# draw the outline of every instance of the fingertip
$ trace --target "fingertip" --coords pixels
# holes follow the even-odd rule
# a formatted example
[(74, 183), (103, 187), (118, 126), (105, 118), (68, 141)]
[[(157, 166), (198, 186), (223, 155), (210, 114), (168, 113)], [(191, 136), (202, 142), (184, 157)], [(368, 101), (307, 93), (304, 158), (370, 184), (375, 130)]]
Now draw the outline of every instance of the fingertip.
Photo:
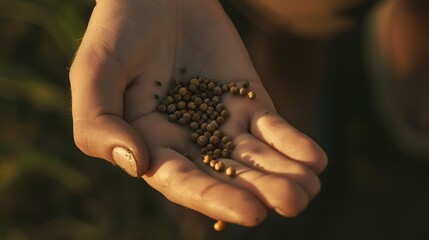
[(120, 146), (117, 147), (115, 147), (112, 151), (112, 156), (114, 163), (124, 170), (128, 174), (133, 177), (140, 177), (146, 172), (148, 168), (148, 164), (147, 157), (140, 156), (143, 154), (134, 154), (134, 151), (133, 151), (128, 148)]

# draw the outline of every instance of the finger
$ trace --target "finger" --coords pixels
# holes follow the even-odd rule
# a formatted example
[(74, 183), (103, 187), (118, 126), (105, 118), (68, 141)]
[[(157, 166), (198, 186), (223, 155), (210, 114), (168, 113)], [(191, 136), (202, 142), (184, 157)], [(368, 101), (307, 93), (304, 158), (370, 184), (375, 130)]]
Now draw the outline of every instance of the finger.
[(305, 209), (309, 202), (309, 198), (306, 192), (297, 184), (293, 181), (285, 177), (277, 175), (261, 172), (248, 167), (234, 160), (228, 159), (218, 159), (227, 167), (231, 167), (236, 170), (236, 174), (234, 177), (230, 177), (221, 172), (216, 172), (207, 165), (203, 167), (208, 173), (229, 183), (234, 184), (244, 189), (247, 189), (256, 196), (268, 207), (274, 210), (280, 214), (287, 217), (292, 217), (297, 215)]
[(105, 159), (120, 166), (128, 173), (133, 176), (141, 176), (148, 166), (148, 155), (146, 147), (138, 133), (127, 123), (123, 119), (123, 95), (125, 91), (127, 82), (126, 75), (121, 65), (102, 41), (96, 41), (102, 38), (101, 33), (93, 31), (90, 28), (85, 35), (71, 68), (70, 77), (72, 100), (72, 110), (74, 134), (74, 138), (77, 146), (85, 153), (91, 156)]
[(266, 209), (257, 198), (247, 191), (209, 176), (202, 171), (192, 162), (171, 149), (165, 148), (157, 148), (152, 150), (152, 162), (150, 170), (142, 177), (145, 181), (164, 195), (168, 199), (173, 202), (202, 213), (212, 218), (247, 226), (254, 226), (260, 223), (266, 217)]
[(317, 173), (322, 172), (327, 163), (327, 156), (319, 146), (311, 139), (294, 128), (276, 114), (271, 113), (264, 111), (256, 111), (251, 118), (251, 133), (261, 141), (270, 146), (291, 159), (303, 163), (308, 166)]
[(273, 173), (282, 176), (284, 176), (294, 181), (298, 184), (305, 190), (311, 200), (320, 190), (320, 181), (316, 174), (309, 168), (305, 165), (296, 161), (292, 160), (273, 149), (269, 146), (263, 143), (250, 134), (243, 134), (234, 138), (234, 142), (235, 148), (231, 155), (233, 159), (250, 168), (269, 174)]

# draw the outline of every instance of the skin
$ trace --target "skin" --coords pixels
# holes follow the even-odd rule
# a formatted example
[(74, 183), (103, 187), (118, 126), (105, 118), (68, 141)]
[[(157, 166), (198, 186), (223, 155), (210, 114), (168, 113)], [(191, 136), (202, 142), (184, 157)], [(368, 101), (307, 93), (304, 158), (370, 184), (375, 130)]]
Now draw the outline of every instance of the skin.
[[(283, 216), (292, 217), (304, 210), (309, 202), (320, 191), (320, 183), (317, 176), (327, 165), (326, 155), (317, 144), (278, 116), (270, 99), (253, 67), (245, 48), (234, 28), (218, 2), (214, 0), (160, 0), (156, 1), (140, 0), (102, 0), (97, 3), (70, 72), (74, 134), (76, 145), (86, 154), (112, 162), (112, 148), (123, 145), (132, 151), (137, 161), (139, 176), (173, 202), (195, 210), (212, 218), (247, 226), (255, 226), (264, 219), (269, 209), (274, 209)], [(157, 112), (155, 94), (165, 97), (171, 79), (187, 79), (193, 76), (202, 76), (222, 82), (249, 80), (251, 88), (258, 95), (254, 101), (246, 98), (226, 95), (222, 101), (232, 114), (221, 130), (232, 136), (236, 147), (230, 159), (223, 159), (225, 164), (236, 168), (237, 176), (232, 178), (214, 171), (200, 161), (191, 161), (183, 156), (184, 152), (189, 153), (193, 159), (199, 159), (198, 147), (189, 140), (189, 130), (168, 121), (166, 115)]]

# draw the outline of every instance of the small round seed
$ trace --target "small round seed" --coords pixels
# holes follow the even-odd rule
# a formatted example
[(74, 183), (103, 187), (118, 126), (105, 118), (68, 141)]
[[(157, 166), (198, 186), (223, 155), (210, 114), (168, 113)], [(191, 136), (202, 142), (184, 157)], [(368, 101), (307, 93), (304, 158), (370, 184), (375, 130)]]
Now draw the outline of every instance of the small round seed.
[(214, 145), (210, 143), (206, 145), (206, 146), (209, 151), (213, 151), (215, 147), (214, 146)]
[(197, 122), (191, 122), (189, 125), (192, 130), (194, 130), (198, 129), (199, 126)]
[(198, 134), (194, 132), (195, 133), (191, 133), (191, 140), (194, 142), (196, 142), (198, 137), (200, 136)]
[(169, 113), (174, 113), (176, 110), (176, 106), (173, 104), (169, 104), (171, 105), (168, 105), (167, 109)]
[(218, 161), (215, 165), (214, 169), (217, 171), (221, 172), (222, 171), (225, 169), (225, 165), (222, 163), (224, 162)]
[(225, 145), (225, 149), (232, 150), (233, 150), (234, 146), (234, 144), (230, 141), (228, 141)]
[(169, 115), (169, 119), (172, 123), (173, 122), (177, 121), (177, 118), (175, 114), (171, 114)]
[(187, 88), (183, 87), (182, 87), (178, 89), (178, 94), (182, 95), (180, 96), (185, 96), (188, 92)]
[(180, 109), (185, 109), (186, 105), (187, 104), (183, 101), (179, 101), (181, 102), (178, 102), (177, 107)]
[(160, 104), (158, 107), (158, 111), (163, 113), (166, 112), (167, 108), (165, 104)]
[(191, 119), (191, 114), (188, 112), (184, 112), (186, 113), (183, 113), (182, 117), (185, 118), (185, 119), (188, 123)]
[(243, 83), (242, 87), (246, 89), (250, 86), (250, 84), (248, 80), (247, 80)]
[(222, 152), (222, 157), (225, 158), (229, 158), (231, 153), (230, 154), (230, 150), (227, 149), (223, 149)]
[(239, 95), (241, 96), (245, 96), (247, 92), (245, 88), (243, 87), (242, 86), (239, 90)]
[(216, 224), (215, 222), (213, 226), (216, 231), (221, 231), (225, 228), (225, 224), (224, 222), (219, 220), (218, 222), (217, 220)]
[(248, 94), (248, 98), (253, 99), (255, 99), (256, 96), (254, 92), (253, 91), (249, 91), (251, 92), (248, 92), (247, 96)]
[(236, 175), (236, 171), (235, 168), (231, 167), (227, 167), (225, 171), (225, 172), (228, 176), (232, 177)]
[(222, 139), (222, 143), (226, 144), (227, 142), (231, 141), (230, 137), (225, 135)]
[(196, 106), (195, 102), (189, 102), (188, 105), (188, 109), (192, 109), (190, 110), (196, 109), (197, 106)]
[(184, 125), (187, 123), (186, 119), (182, 117), (178, 120), (178, 122), (179, 124)]
[(212, 160), (210, 155), (205, 154), (202, 158), (202, 160), (205, 164), (209, 164), (211, 160)]
[(197, 78), (192, 78), (190, 82), (191, 85), (198, 86), (200, 82)]
[(199, 89), (202, 91), (204, 91), (208, 88), (207, 87), (206, 83), (200, 83), (199, 85)]
[(170, 105), (171, 104), (174, 103), (174, 98), (171, 96), (167, 96), (166, 99)]
[(197, 138), (197, 143), (201, 146), (206, 146), (208, 143), (208, 138), (206, 136), (202, 135)]
[(237, 87), (233, 86), (235, 87), (230, 87), (230, 92), (232, 95), (236, 95), (238, 92), (238, 91)]
[(202, 112), (206, 112), (208, 108), (208, 105), (205, 103), (203, 103), (199, 105), (199, 108)]
[(207, 123), (206, 130), (209, 132), (214, 132), (217, 128), (214, 124), (210, 123), (208, 125)]
[(200, 149), (201, 154), (205, 154), (208, 153), (208, 149), (204, 147)]
[(192, 121), (198, 122), (201, 118), (199, 114), (197, 113), (196, 113), (192, 115)]
[(194, 100), (194, 102), (197, 106), (198, 105), (202, 104), (203, 101), (202, 100), (200, 97), (196, 97)]
[(227, 85), (226, 83), (222, 85), (222, 91), (225, 92), (229, 91), (228, 83)]
[(214, 160), (211, 160), (209, 164), (210, 164), (210, 167), (214, 168), (216, 164), (217, 162), (218, 164), (218, 161), (213, 159)]
[(188, 94), (187, 94), (183, 96), (182, 100), (186, 102), (189, 102), (191, 98), (192, 97)]
[(217, 96), (218, 96), (222, 94), (223, 90), (221, 87), (217, 86), (215, 88), (214, 86), (213, 93)]
[(223, 104), (224, 103), (218, 103), (216, 106), (216, 111), (220, 113), (224, 110), (225, 110), (225, 108)]
[(220, 140), (219, 139), (217, 136), (211, 136), (209, 140), (211, 144), (216, 145), (218, 144)]
[(220, 140), (223, 136), (223, 133), (219, 130), (215, 130), (213, 133), (213, 135), (218, 137)]
[(229, 88), (234, 87), (236, 87), (236, 83), (234, 82), (229, 82), (228, 85)]
[(224, 109), (221, 113), (221, 116), (224, 118), (228, 118), (230, 114), (229, 115), (229, 111), (225, 109), (225, 111)]
[(206, 132), (203, 133), (204, 136), (208, 139), (213, 135), (211, 133), (206, 131)]
[(216, 121), (219, 122), (217, 123), (221, 125), (222, 124), (226, 121), (225, 120), (222, 116), (220, 116), (216, 118)]
[(218, 148), (219, 149), (215, 149), (213, 152), (213, 155), (219, 158), (220, 157), (222, 156), (222, 150)]

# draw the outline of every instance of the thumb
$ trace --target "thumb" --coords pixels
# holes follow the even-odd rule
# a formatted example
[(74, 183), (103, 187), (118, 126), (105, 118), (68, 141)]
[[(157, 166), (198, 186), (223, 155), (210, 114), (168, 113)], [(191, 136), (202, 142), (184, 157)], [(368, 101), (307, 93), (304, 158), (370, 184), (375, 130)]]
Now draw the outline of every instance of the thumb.
[(121, 65), (108, 49), (84, 38), (70, 70), (70, 78), (72, 101), (72, 109), (74, 140), (79, 149), (87, 155), (104, 159), (120, 167), (130, 175), (136, 177), (141, 177), (148, 167), (149, 162), (148, 151), (140, 134), (123, 119), (123, 98), (127, 85), (127, 80)]

